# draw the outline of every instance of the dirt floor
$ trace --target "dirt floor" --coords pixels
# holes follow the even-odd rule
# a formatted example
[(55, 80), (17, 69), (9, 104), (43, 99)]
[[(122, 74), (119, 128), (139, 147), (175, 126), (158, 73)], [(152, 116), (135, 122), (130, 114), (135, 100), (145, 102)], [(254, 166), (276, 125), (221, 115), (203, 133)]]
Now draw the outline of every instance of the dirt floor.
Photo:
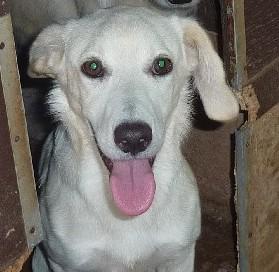
[(200, 239), (197, 244), (196, 259), (196, 272), (236, 272), (237, 258), (236, 252), (236, 248), (234, 244), (234, 231), (232, 225), (224, 222), (221, 219), (220, 221), (212, 220), (212, 218), (208, 218), (207, 216), (203, 216), (202, 225), (202, 234)]

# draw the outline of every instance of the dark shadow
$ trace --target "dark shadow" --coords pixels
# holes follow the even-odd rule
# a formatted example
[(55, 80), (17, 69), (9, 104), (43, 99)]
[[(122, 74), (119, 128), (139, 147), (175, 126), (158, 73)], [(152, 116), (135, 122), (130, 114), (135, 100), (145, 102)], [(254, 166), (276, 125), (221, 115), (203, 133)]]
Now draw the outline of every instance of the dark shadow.
[(209, 119), (206, 114), (201, 100), (196, 91), (194, 96), (193, 103), (193, 109), (194, 109), (192, 114), (193, 120), (193, 126), (198, 129), (202, 130), (206, 130), (206, 131), (210, 130), (214, 130), (220, 128), (222, 125), (222, 123)]
[(53, 128), (53, 121), (51, 117), (48, 112), (48, 107), (46, 103), (46, 97), (49, 91), (53, 86), (53, 81), (49, 79), (35, 79), (31, 78), (27, 75), (28, 63), (28, 57), (29, 45), (19, 51), (17, 56), (20, 78), (22, 89), (22, 94), (25, 108), (25, 112), (26, 118), (31, 152), (35, 178), (37, 178), (37, 169), (41, 151), (42, 146), (45, 138)]

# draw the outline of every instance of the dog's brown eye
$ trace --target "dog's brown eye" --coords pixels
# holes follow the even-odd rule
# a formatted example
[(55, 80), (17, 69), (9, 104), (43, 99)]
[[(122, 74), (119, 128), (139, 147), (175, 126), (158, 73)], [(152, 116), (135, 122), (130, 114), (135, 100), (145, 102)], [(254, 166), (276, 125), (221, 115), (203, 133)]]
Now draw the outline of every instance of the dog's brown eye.
[(169, 58), (163, 57), (159, 57), (154, 60), (152, 68), (152, 74), (160, 76), (165, 75), (171, 72), (173, 68), (173, 66), (172, 62)]
[(103, 77), (104, 75), (104, 69), (102, 64), (100, 60), (94, 59), (95, 60), (91, 60), (84, 63), (83, 64), (81, 67), (82, 72), (86, 75), (90, 77), (95, 78)]

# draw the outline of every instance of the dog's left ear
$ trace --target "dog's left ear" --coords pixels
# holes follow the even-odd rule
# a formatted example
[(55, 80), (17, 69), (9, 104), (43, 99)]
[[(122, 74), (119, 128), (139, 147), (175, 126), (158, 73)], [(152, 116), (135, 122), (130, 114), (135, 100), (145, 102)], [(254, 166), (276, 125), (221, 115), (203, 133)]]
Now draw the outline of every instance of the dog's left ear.
[(239, 111), (239, 106), (237, 101), (229, 86), (227, 84), (225, 78), (225, 74), (222, 61), (216, 52), (205, 30), (195, 21), (191, 19), (183, 19), (183, 23), (184, 43), (186, 51), (186, 56), (192, 65), (194, 80), (204, 106), (205, 112), (210, 119), (218, 121), (227, 121), (237, 118)]
[(32, 45), (29, 54), (29, 60), (28, 75), (33, 78), (56, 78), (61, 70), (64, 56), (64, 25), (51, 25), (42, 31), (35, 40)]

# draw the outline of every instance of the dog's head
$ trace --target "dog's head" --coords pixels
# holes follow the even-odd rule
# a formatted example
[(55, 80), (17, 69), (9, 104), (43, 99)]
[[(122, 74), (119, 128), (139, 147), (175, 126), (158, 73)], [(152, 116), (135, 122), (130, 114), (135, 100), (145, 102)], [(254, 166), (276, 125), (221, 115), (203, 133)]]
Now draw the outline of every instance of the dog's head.
[[(164, 143), (168, 129), (180, 129), (173, 125), (175, 117), (185, 114), (185, 124), (190, 114), (190, 104), (186, 102), (189, 96), (188, 81), (193, 75), (207, 114), (212, 120), (225, 121), (235, 118), (238, 112), (238, 104), (226, 83), (222, 64), (204, 30), (193, 19), (182, 19), (168, 14), (164, 16), (144, 8), (115, 8), (117, 9), (101, 10), (94, 14), (82, 19), (72, 21), (65, 25), (54, 25), (47, 28), (39, 35), (31, 48), (29, 74), (35, 77), (51, 77), (56, 79), (58, 86), (52, 93), (52, 107), (62, 121), (73, 123), (77, 120), (87, 120), (94, 132), (100, 151), (105, 155), (108, 167), (112, 166), (119, 176), (128, 175), (127, 169), (149, 173), (148, 164), (152, 162)], [(154, 189), (150, 183), (144, 188), (148, 191), (141, 194), (149, 194)], [(137, 180), (137, 174), (133, 177)]]

